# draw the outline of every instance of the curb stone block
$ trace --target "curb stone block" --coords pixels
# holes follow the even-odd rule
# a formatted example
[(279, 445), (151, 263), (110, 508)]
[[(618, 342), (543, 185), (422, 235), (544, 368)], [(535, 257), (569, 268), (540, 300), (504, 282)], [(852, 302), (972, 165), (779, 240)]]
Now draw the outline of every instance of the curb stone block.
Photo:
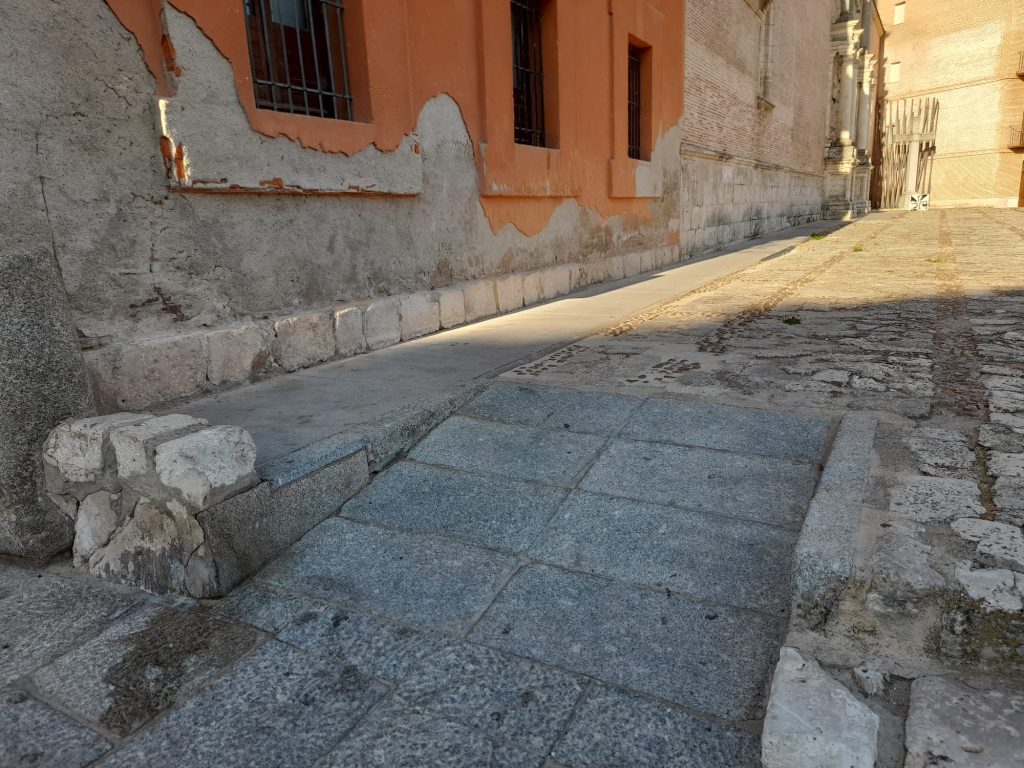
[(158, 443), (180, 435), (190, 430), (198, 429), (209, 425), (206, 420), (180, 414), (173, 414), (168, 416), (152, 417), (131, 425), (118, 428), (111, 431), (109, 438), (112, 451), (113, 467), (118, 479), (122, 482), (151, 473), (153, 452)]
[(471, 322), (492, 316), (497, 313), (497, 303), (495, 286), (493, 280), (477, 280), (465, 284), (463, 291), (464, 292), (466, 321)]
[(401, 296), (399, 302), (401, 339), (404, 341), (420, 337), (438, 331), (440, 327), (439, 306), (435, 297), (429, 293), (416, 293)]
[(402, 336), (399, 307), (399, 302), (397, 298), (392, 297), (375, 300), (371, 302), (363, 309), (363, 326), (365, 341), (368, 349), (372, 351), (396, 344), (401, 340)]
[(250, 379), (254, 370), (258, 368), (261, 360), (266, 360), (270, 354), (270, 346), (263, 331), (255, 324), (220, 330), (211, 332), (208, 337), (208, 350), (209, 358), (208, 379), (211, 385), (244, 383)]
[(880, 718), (853, 695), (848, 689), (826, 672), (812, 659), (805, 659), (795, 648), (783, 647), (774, 673), (762, 738), (762, 761), (765, 768), (821, 768), (826, 765), (847, 768), (875, 768)]
[(435, 292), (439, 308), (439, 317), (441, 327), (446, 329), (460, 325), (466, 322), (466, 306), (464, 294), (461, 288), (453, 287), (439, 290)]
[(365, 338), (362, 311), (359, 307), (351, 306), (334, 311), (334, 332), (336, 353), (342, 357), (349, 357), (366, 351), (367, 347)]
[(325, 312), (294, 316), (274, 323), (275, 338), (272, 345), (272, 353), (277, 363), (287, 371), (291, 372), (329, 359), (335, 355), (335, 343), (332, 316)]
[(104, 452), (110, 450), (108, 437), (112, 431), (120, 427), (136, 425), (148, 418), (149, 414), (116, 413), (108, 415), (63, 422), (52, 430), (44, 448), (43, 459), (48, 475), (48, 486), (53, 493), (61, 493), (66, 484), (94, 484), (101, 480), (104, 467)]
[(560, 264), (540, 271), (542, 294), (545, 299), (551, 299), (569, 293), (570, 289), (570, 270), (568, 265)]
[(189, 509), (200, 511), (253, 484), (255, 480), (256, 447), (248, 432), (238, 427), (230, 426), (218, 426), (201, 430), (163, 443), (155, 449), (154, 460), (156, 473), (162, 485), (180, 497)]
[(522, 308), (524, 304), (524, 284), (522, 276), (516, 272), (496, 278), (495, 283), (498, 312), (505, 313)]
[(542, 298), (541, 280), (540, 275), (536, 270), (523, 274), (523, 300), (525, 306), (529, 306), (539, 303)]

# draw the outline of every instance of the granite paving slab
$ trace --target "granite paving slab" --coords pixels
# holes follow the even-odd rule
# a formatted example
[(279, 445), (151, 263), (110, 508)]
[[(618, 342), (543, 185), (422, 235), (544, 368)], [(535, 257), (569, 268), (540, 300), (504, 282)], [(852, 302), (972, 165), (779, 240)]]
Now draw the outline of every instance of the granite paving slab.
[(496, 768), (538, 768), (538, 759), (534, 754), (509, 744), (491, 739), (484, 733), (467, 726), (424, 713), (398, 699), (393, 699), (374, 709), (364, 721), (321, 762), (317, 764), (317, 768)]
[(710, 448), (815, 463), (821, 460), (827, 444), (831, 423), (825, 418), (758, 409), (655, 399), (648, 399), (631, 418), (622, 431), (622, 437)]
[(571, 573), (547, 566), (531, 565), (519, 571), (469, 635), (474, 641), (657, 696), (685, 706), (733, 719), (755, 719), (763, 713), (764, 691), (782, 635), (782, 623), (757, 614), (680, 600), (668, 590), (658, 591), (636, 588), (593, 576)]
[(477, 646), (459, 643), (447, 646), (426, 659), (396, 691), (396, 696), (425, 714), (469, 727), (493, 740), (516, 746), (541, 758), (549, 750), (567, 722), (584, 689), (584, 681), (573, 675)]
[(281, 766), (308, 766), (331, 748), (386, 691), (381, 685), (355, 670), (338, 664), (336, 660), (320, 658), (271, 640), (241, 662), (211, 688), (172, 711), (98, 764), (104, 768), (138, 768), (175, 768), (204, 764), (227, 768), (277, 768)]
[(661, 768), (760, 768), (760, 743), (756, 736), (715, 721), (704, 720), (660, 702), (601, 686), (595, 686), (588, 694), (565, 735), (553, 751), (552, 757), (557, 763), (574, 768), (618, 768), (622, 766), (657, 766)]
[(462, 633), (490, 602), (517, 565), (515, 559), (458, 543), (427, 536), (383, 529), (333, 517), (311, 531), (299, 544), (269, 566), (259, 577), (261, 581), (380, 616), (456, 634)]
[(626, 423), (643, 401), (639, 398), (586, 392), (511, 382), (498, 382), (490, 387), (461, 409), (461, 413), (508, 423), (553, 429), (564, 429), (576, 432), (604, 435), (616, 434)]
[(0, 766), (8, 767), (23, 766), (34, 768), (83, 768), (109, 750), (111, 745), (102, 737), (60, 713), (33, 699), (24, 691), (13, 689), (0, 690)]
[(141, 601), (142, 596), (93, 582), (62, 578), (46, 572), (40, 572), (35, 578), (20, 579), (0, 601), (0, 686), (30, 672), (69, 650), (98, 632), (121, 613)]
[(519, 480), (530, 480), (554, 484), (569, 484), (587, 468), (605, 442), (602, 437), (575, 433), (501, 424), (456, 416), (448, 419), (421, 442), (410, 454), (410, 458), (427, 463), (442, 464)]
[(597, 460), (580, 483), (582, 489), (723, 514), (786, 526), (797, 526), (813, 494), (817, 468), (811, 465), (705, 449), (619, 439), (614, 439)]
[(89, 641), (36, 672), (32, 677), (36, 686), (48, 699), (121, 736), (129, 734), (215, 675), (227, 668), (257, 644), (259, 634), (245, 626), (216, 619), (204, 611), (176, 610), (150, 604), (126, 616)]
[(405, 462), (393, 466), (342, 508), (341, 514), (346, 517), (411, 530), (442, 535), (453, 539), (509, 551), (522, 551), (529, 547), (566, 495), (564, 490), (530, 483), (477, 475), (443, 467)]
[(535, 559), (640, 584), (662, 587), (714, 602), (766, 610), (784, 617), (788, 613), (790, 594), (789, 575), (796, 532), (750, 522), (736, 521), (715, 515), (575, 490), (553, 519), (529, 554)]

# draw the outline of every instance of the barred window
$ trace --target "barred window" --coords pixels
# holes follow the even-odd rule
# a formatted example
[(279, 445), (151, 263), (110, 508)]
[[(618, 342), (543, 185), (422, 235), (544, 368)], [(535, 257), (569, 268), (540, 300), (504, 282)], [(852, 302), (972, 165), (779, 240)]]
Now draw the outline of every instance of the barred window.
[(249, 48), (257, 107), (307, 116), (352, 120), (353, 110), (344, 27), (344, 6), (340, 0), (244, 0)]
[(545, 122), (544, 68), (542, 58), (542, 0), (511, 0), (512, 43), (513, 55), (513, 90), (515, 126), (514, 135), (516, 143), (544, 147), (547, 141)]
[(641, 126), (642, 122), (642, 89), (641, 48), (630, 44), (628, 51), (628, 157), (635, 159), (640, 159), (642, 150)]

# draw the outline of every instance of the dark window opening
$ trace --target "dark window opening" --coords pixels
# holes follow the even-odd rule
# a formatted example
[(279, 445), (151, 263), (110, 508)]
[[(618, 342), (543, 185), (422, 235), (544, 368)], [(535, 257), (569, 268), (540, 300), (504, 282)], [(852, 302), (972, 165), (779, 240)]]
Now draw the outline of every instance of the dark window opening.
[(352, 105), (343, 19), (344, 7), (340, 0), (245, 0), (248, 41), (257, 107), (307, 116), (352, 120)]
[(512, 43), (513, 53), (513, 90), (515, 129), (514, 134), (515, 142), (540, 147), (546, 146), (547, 138), (545, 128), (544, 77), (542, 54), (541, 12), (542, 0), (511, 0)]
[(641, 48), (630, 44), (628, 51), (628, 157), (635, 159), (641, 159), (643, 149), (642, 144), (642, 123), (643, 103)]

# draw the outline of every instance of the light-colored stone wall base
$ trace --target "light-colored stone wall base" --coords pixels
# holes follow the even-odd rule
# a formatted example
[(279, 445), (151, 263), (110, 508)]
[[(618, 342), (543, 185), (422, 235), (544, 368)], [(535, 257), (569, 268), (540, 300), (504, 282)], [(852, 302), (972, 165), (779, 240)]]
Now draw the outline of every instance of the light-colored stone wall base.
[(789, 227), (816, 221), (821, 217), (822, 191), (821, 177), (734, 158), (724, 158), (694, 149), (684, 149), (681, 155), (681, 242), (683, 252), (687, 258), (711, 253), (731, 243), (760, 236)]
[(46, 490), (53, 502), (74, 524), (74, 565), (98, 577), (159, 593), (176, 593), (198, 598), (220, 597), (334, 511), (368, 481), (366, 451), (356, 445), (347, 455), (281, 488), (259, 480), (255, 471), (256, 449), (249, 432), (235, 426), (210, 426), (203, 420), (183, 415), (152, 416), (148, 414), (116, 413), (110, 415), (66, 421), (52, 431), (43, 452)]
[(144, 410), (202, 393), (231, 388), (270, 374), (291, 371), (377, 349), (556, 298), (596, 282), (627, 277), (679, 261), (681, 250), (676, 244), (645, 252), (605, 258), (591, 262), (561, 264), (538, 270), (467, 282), (441, 289), (337, 305), (286, 316), (177, 335), (125, 342), (84, 353), (100, 412)]

